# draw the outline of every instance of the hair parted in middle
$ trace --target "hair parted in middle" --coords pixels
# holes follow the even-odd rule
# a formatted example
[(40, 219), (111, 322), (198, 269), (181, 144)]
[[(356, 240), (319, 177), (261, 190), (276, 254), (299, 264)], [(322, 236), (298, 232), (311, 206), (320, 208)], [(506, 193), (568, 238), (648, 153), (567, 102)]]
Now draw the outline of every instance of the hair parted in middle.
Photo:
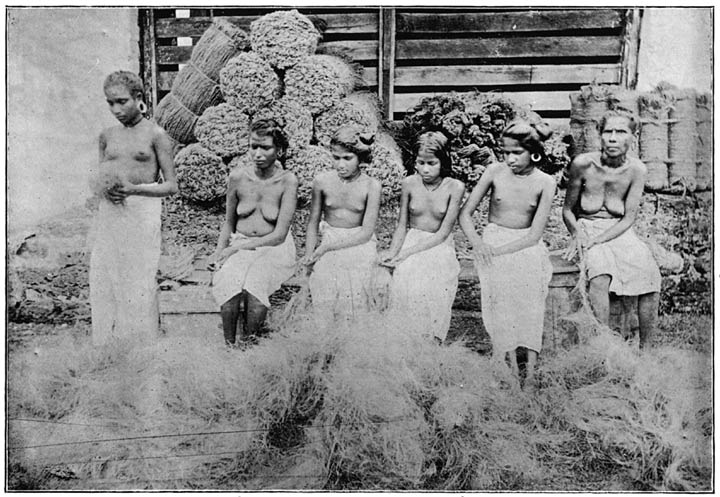
[(250, 132), (256, 134), (261, 137), (271, 137), (276, 148), (278, 148), (280, 152), (277, 156), (283, 160), (288, 147), (288, 138), (280, 125), (275, 119), (259, 119), (254, 121), (253, 121), (250, 127)]
[(331, 146), (339, 146), (357, 155), (360, 163), (369, 163), (372, 159), (372, 147), (375, 137), (373, 133), (360, 133), (356, 127), (351, 125), (344, 125), (335, 132), (330, 143)]
[(448, 138), (442, 132), (436, 131), (431, 131), (420, 134), (416, 140), (414, 150), (416, 158), (420, 151), (425, 151), (430, 153), (440, 160), (441, 167), (440, 172), (440, 177), (451, 177), (452, 173), (452, 163), (450, 155)]
[(602, 133), (604, 129), (608, 119), (615, 117), (621, 117), (627, 119), (630, 130), (634, 135), (637, 132), (639, 119), (637, 115), (633, 112), (622, 108), (617, 109), (609, 110), (604, 113), (598, 123), (598, 131)]

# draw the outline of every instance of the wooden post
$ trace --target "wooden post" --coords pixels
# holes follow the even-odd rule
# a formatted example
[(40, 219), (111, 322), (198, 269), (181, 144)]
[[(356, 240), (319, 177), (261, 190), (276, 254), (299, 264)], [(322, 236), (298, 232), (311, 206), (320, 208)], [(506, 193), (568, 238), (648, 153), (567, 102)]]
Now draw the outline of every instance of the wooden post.
[(625, 26), (623, 38), (623, 45), (621, 67), (621, 86), (632, 90), (636, 88), (637, 82), (638, 59), (640, 40), (640, 30), (642, 13), (642, 9), (639, 8), (627, 9), (625, 20)]
[(155, 31), (154, 12), (152, 8), (140, 9), (139, 15), (141, 54), (140, 69), (144, 83), (148, 110), (148, 114), (151, 115), (154, 108), (157, 104), (157, 85), (156, 42)]
[(386, 8), (380, 7), (379, 18), (379, 45), (378, 74), (378, 89), (379, 95), (382, 105), (382, 109), (387, 120), (393, 120), (394, 73), (395, 65), (395, 44), (396, 22), (396, 12), (394, 8)]

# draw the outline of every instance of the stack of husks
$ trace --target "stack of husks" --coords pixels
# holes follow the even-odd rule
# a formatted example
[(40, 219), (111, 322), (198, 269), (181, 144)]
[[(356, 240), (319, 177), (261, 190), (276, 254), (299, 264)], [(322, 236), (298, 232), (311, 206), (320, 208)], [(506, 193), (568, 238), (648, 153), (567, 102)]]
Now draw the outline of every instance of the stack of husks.
[[(382, 181), (384, 194), (391, 197), (399, 194), (404, 171), (400, 149), (383, 129), (377, 98), (369, 92), (356, 91), (363, 85), (361, 72), (339, 55), (316, 53), (321, 35), (309, 19), (295, 10), (271, 12), (251, 23), (249, 37), (249, 49), (224, 58), (222, 68), (218, 69), (217, 92), (207, 87), (201, 88), (206, 96), (202, 110), (199, 105), (191, 110), (199, 115), (192, 122), (192, 134), (183, 126), (184, 133), (175, 133), (166, 127), (173, 138), (188, 145), (175, 156), (181, 196), (192, 203), (209, 204), (220, 202), (223, 197), (228, 169), (248, 164), (249, 129), (252, 121), (261, 118), (273, 118), (282, 126), (289, 139), (289, 146), (285, 167), (293, 171), (299, 178), (299, 201), (302, 206), (309, 200), (312, 180), (319, 171), (333, 167), (333, 160), (328, 148), (332, 135), (341, 125), (354, 124), (360, 132), (376, 134), (372, 161), (366, 172)], [(197, 46), (193, 51), (192, 60), (198, 59)], [(217, 19), (208, 31), (217, 31)]]
[[(648, 173), (645, 186), (648, 191), (671, 193), (681, 193), (708, 190), (712, 184), (712, 94), (697, 94), (694, 90), (680, 89), (662, 82), (650, 92), (639, 93), (610, 85), (589, 85), (582, 87), (579, 93), (571, 95), (571, 128), (574, 144), (574, 155), (600, 149), (600, 137), (597, 125), (604, 111), (619, 108), (631, 111), (640, 117), (639, 155), (648, 168)], [(630, 154), (638, 155), (634, 145)]]

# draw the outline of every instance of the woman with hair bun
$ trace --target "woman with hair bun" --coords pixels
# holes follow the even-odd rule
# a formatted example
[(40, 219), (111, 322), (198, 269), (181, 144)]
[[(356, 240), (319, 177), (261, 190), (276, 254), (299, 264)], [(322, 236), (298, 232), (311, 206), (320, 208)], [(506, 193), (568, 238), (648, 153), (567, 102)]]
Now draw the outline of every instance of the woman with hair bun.
[[(534, 370), (538, 354), (541, 350), (545, 303), (552, 271), (548, 252), (541, 238), (548, 220), (556, 187), (554, 179), (537, 168), (546, 159), (542, 143), (553, 133), (547, 124), (514, 121), (505, 128), (502, 135), (504, 161), (491, 164), (483, 174), (462, 208), (460, 215), (460, 224), (472, 245), (481, 287), (481, 300), (483, 321), (493, 343), (493, 356), (501, 360), (508, 356), (512, 372), (519, 378), (517, 350), (526, 347), (528, 359), (524, 386), (531, 389), (535, 386)], [(471, 216), (488, 192), (490, 196), (488, 223), (481, 236), (477, 233)]]
[(458, 216), (465, 189), (463, 182), (450, 177), (451, 167), (447, 138), (441, 132), (428, 132), (419, 136), (415, 145), (415, 174), (408, 177), (403, 181), (399, 218), (390, 247), (380, 258), (381, 265), (394, 268), (390, 297), (390, 311), (402, 318), (407, 329), (424, 336), (433, 337), (441, 344), (446, 337), (450, 326), (451, 310), (457, 289), (460, 267), (456, 256), (452, 231)]
[[(356, 318), (358, 311), (367, 310), (371, 271), (377, 256), (374, 231), (379, 212), (381, 189), (380, 182), (364, 173), (362, 166), (370, 161), (374, 135), (360, 134), (353, 126), (344, 126), (337, 130), (331, 141), (331, 152), (336, 164), (336, 170), (319, 173), (313, 182), (310, 213), (306, 235), (306, 253), (303, 261), (310, 269), (309, 287), (316, 316), (321, 323), (328, 323), (336, 318), (349, 319)], [(322, 240), (318, 246), (318, 235)]]

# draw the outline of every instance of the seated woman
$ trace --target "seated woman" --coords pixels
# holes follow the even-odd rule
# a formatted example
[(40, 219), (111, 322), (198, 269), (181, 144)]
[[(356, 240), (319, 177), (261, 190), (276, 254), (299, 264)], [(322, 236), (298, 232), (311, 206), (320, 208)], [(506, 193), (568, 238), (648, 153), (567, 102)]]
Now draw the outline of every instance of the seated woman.
[(461, 181), (450, 178), (451, 161), (447, 147), (447, 139), (441, 132), (429, 132), (421, 135), (416, 142), (415, 174), (406, 178), (403, 183), (399, 219), (389, 250), (380, 257), (381, 264), (394, 268), (390, 297), (390, 308), (394, 315), (401, 317), (408, 330), (428, 337), (433, 336), (441, 343), (446, 337), (450, 326), (451, 310), (457, 288), (460, 269), (451, 232), (458, 216), (465, 188)]
[[(353, 126), (343, 126), (335, 134), (331, 142), (332, 154), (336, 163), (336, 171), (329, 171), (318, 174), (313, 183), (311, 206), (306, 236), (306, 255), (303, 262), (311, 268), (309, 286), (316, 318), (323, 324), (337, 318), (355, 318), (358, 312), (367, 310), (370, 273), (377, 257), (374, 229), (379, 213), (381, 187), (380, 182), (364, 173), (361, 165), (369, 162), (373, 137), (359, 134)], [(323, 239), (317, 247), (318, 233)]]
[(235, 343), (237, 330), (241, 326), (243, 339), (257, 334), (263, 324), (270, 304), (269, 296), (294, 274), (296, 253), (293, 238), (289, 231), (297, 200), (297, 179), (293, 173), (284, 169), (278, 161), (283, 159), (288, 142), (279, 125), (273, 119), (255, 121), (251, 126), (250, 151), (254, 166), (238, 167), (230, 173), (226, 201), (226, 219), (220, 234), (216, 250), (210, 260), (211, 269), (219, 268), (213, 277), (212, 286), (214, 298), (220, 304), (225, 342), (231, 345)]

